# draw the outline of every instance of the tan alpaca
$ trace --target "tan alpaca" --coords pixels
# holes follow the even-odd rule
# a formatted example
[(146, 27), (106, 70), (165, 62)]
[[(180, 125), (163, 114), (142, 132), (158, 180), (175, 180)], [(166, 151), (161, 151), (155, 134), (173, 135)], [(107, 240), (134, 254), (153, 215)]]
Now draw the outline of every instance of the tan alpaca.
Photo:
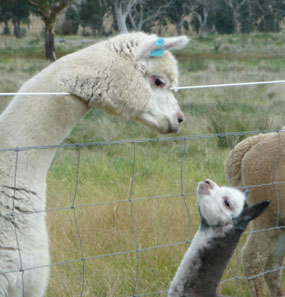
[[(285, 295), (282, 289), (280, 278), (282, 270), (278, 269), (282, 264), (285, 254), (285, 229), (276, 227), (285, 225), (285, 130), (282, 130), (278, 133), (263, 134), (250, 137), (238, 144), (230, 153), (226, 162), (226, 171), (227, 177), (232, 186), (244, 186), (249, 188), (249, 202), (254, 203), (267, 199), (271, 200), (271, 205), (265, 214), (252, 222), (252, 230), (256, 230), (272, 228), (272, 230), (250, 233), (246, 243), (242, 251), (242, 260), (246, 276), (250, 277), (270, 270), (274, 271), (263, 275), (270, 293), (270, 297), (281, 296)], [(252, 297), (264, 297), (262, 277), (256, 277), (248, 281), (249, 287)]]

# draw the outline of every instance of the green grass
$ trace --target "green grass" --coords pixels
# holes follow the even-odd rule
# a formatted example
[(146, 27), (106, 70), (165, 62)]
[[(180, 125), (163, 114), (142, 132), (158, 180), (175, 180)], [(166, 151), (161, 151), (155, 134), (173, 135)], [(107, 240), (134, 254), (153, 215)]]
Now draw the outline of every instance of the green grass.
[[(138, 253), (97, 258), (95, 256), (135, 250), (137, 244), (139, 249), (190, 240), (196, 231), (199, 223), (195, 192), (198, 182), (206, 178), (211, 178), (219, 184), (227, 183), (224, 172), (224, 162), (233, 143), (242, 139), (222, 137), (187, 141), (137, 143), (135, 148), (136, 156), (134, 165), (134, 144), (128, 144), (81, 147), (80, 152), (80, 162), (77, 188), (76, 184), (78, 152), (76, 148), (58, 150), (48, 175), (47, 209), (62, 209), (48, 212), (47, 219), (50, 238), (52, 264), (78, 259), (78, 262), (70, 262), (52, 267), (47, 297), (79, 296), (82, 285), (81, 241), (85, 257), (84, 296), (133, 296), (139, 258), (139, 265), (136, 294), (167, 289), (181, 259), (187, 248), (187, 244), (148, 250)], [(284, 34), (261, 34), (239, 35), (221, 36), (212, 35), (207, 38), (194, 37), (185, 49), (175, 52), (180, 66), (180, 85), (196, 85), (282, 79), (285, 75), (284, 49), (285, 39)], [(204, 134), (279, 128), (285, 123), (284, 85), (257, 86), (181, 91), (176, 95), (185, 114), (186, 120), (179, 135)], [(43, 43), (41, 39), (17, 40), (6, 37), (0, 48), (0, 92), (14, 92), (28, 79), (48, 64), (43, 58)], [(153, 138), (161, 136), (152, 130), (132, 121), (126, 121), (93, 108), (74, 128), (71, 134), (66, 138), (65, 143), (76, 143), (125, 139)], [(234, 255), (223, 278), (230, 278), (243, 274), (240, 262)], [(57, 57), (66, 54), (84, 46), (67, 44), (57, 47)], [(222, 285), (223, 295), (232, 295), (236, 286), (235, 280)], [(240, 281), (235, 296), (245, 297), (249, 296), (245, 281)], [(0, 110), (4, 109), (11, 98), (1, 98)], [(167, 198), (143, 199), (152, 196), (171, 196)], [(243, 236), (239, 246), (239, 253), (247, 237)], [(185, 204), (190, 209), (190, 218), (189, 222)], [(134, 237), (133, 222), (135, 227), (137, 243)], [(71, 207), (74, 200), (75, 212)], [(185, 199), (180, 193), (186, 193)], [(131, 204), (129, 198), (135, 199)], [(75, 40), (79, 37), (68, 37)]]
[[(76, 211), (81, 239), (86, 257), (132, 250), (136, 249), (132, 222), (130, 197), (137, 199), (133, 203), (133, 214), (138, 244), (140, 249), (188, 240), (188, 219), (183, 197), (179, 195), (181, 191), (181, 158), (184, 151), (184, 141), (178, 142), (152, 144), (148, 143), (137, 144), (132, 196), (131, 192), (133, 157), (133, 144), (108, 146), (103, 149), (91, 148), (82, 149), (81, 154), (79, 173), (79, 180), (75, 205), (79, 206), (87, 204), (109, 202), (119, 200), (126, 201), (107, 205), (97, 205), (90, 207), (79, 207)], [(127, 256), (113, 256), (111, 260), (107, 258), (87, 260), (87, 274), (94, 274), (94, 280), (90, 284), (90, 296), (132, 296), (136, 270), (136, 257), (133, 253)], [(183, 185), (183, 191), (187, 193), (194, 192), (198, 182), (206, 176), (213, 178), (218, 182), (225, 182), (223, 174), (223, 160), (226, 155), (226, 150), (213, 158), (213, 152), (218, 149), (214, 140), (205, 140), (187, 144), (184, 156), (182, 181)], [(163, 290), (167, 287), (188, 244), (184, 244), (171, 248), (163, 248), (140, 253), (139, 281), (137, 287), (137, 293), (143, 293)], [(77, 163), (77, 150), (60, 150), (55, 159), (48, 179), (49, 197), (48, 208), (66, 207), (71, 206), (74, 197)], [(65, 240), (52, 240), (52, 257), (54, 262), (59, 262), (81, 258), (79, 241), (74, 219), (73, 210), (52, 212), (48, 217), (50, 233)], [(66, 278), (66, 282), (72, 282), (72, 278), (77, 277), (77, 294), (79, 291), (82, 274), (80, 266), (72, 264), (53, 268), (56, 272), (52, 275), (51, 284), (56, 281), (60, 273), (70, 268), (72, 272)], [(188, 194), (185, 198), (191, 213), (191, 238), (197, 227), (198, 219), (195, 195)], [(55, 285), (50, 287), (49, 296), (61, 296), (62, 290)], [(175, 197), (150, 199), (146, 200), (139, 198), (177, 194)], [(206, 155), (202, 165), (198, 159), (200, 154)], [(111, 295), (110, 291), (113, 286), (117, 288)], [(104, 282), (106, 277), (110, 279), (108, 283)], [(68, 288), (64, 294), (70, 294)]]

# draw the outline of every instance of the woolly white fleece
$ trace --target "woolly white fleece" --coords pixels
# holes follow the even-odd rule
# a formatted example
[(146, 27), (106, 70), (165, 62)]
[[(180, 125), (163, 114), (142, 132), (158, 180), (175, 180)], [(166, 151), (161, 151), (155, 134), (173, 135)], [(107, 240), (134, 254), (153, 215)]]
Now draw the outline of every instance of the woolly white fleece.
[[(140, 33), (133, 33), (112, 38), (66, 56), (53, 63), (24, 84), (18, 92), (71, 92), (69, 96), (28, 96), (16, 95), (7, 108), (0, 117), (0, 149), (58, 144), (69, 134), (72, 128), (86, 113), (91, 107), (98, 107), (112, 113), (137, 120), (163, 133), (178, 131), (180, 123), (184, 117), (170, 88), (177, 86), (178, 76), (176, 60), (167, 50), (162, 58), (149, 58), (150, 45), (156, 40), (157, 36)], [(48, 237), (45, 220), (46, 188), (46, 176), (55, 152), (55, 149), (37, 149), (0, 152), (0, 297), (40, 297), (44, 295), (48, 283), (49, 269), (45, 266), (50, 264)], [(187, 41), (187, 37), (177, 37), (175, 47), (183, 46)], [(165, 45), (173, 44), (173, 38), (170, 43), (166, 38)], [(140, 57), (136, 57), (140, 51)]]

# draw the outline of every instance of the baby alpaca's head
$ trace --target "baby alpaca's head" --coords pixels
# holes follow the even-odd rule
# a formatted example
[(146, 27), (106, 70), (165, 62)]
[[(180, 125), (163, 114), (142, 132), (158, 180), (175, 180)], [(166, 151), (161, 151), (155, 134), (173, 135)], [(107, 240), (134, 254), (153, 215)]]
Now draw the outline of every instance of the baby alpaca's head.
[(263, 201), (250, 206), (247, 203), (247, 195), (237, 189), (228, 187), (220, 187), (213, 181), (207, 178), (204, 182), (200, 182), (197, 189), (198, 199), (198, 206), (201, 218), (203, 223), (210, 226), (217, 226), (232, 225), (236, 227), (244, 229), (250, 221), (260, 215), (263, 211), (270, 203), (269, 201)]

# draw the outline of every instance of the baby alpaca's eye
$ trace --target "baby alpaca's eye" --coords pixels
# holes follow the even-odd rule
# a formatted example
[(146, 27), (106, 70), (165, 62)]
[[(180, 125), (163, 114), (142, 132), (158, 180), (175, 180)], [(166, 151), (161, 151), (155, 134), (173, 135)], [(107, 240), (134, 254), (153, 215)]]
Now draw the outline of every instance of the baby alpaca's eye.
[(153, 85), (156, 87), (164, 88), (163, 87), (165, 86), (165, 82), (160, 78), (157, 76), (153, 75), (151, 78), (152, 84)]
[(226, 197), (224, 197), (224, 205), (229, 209), (231, 209), (231, 206), (228, 198)]

